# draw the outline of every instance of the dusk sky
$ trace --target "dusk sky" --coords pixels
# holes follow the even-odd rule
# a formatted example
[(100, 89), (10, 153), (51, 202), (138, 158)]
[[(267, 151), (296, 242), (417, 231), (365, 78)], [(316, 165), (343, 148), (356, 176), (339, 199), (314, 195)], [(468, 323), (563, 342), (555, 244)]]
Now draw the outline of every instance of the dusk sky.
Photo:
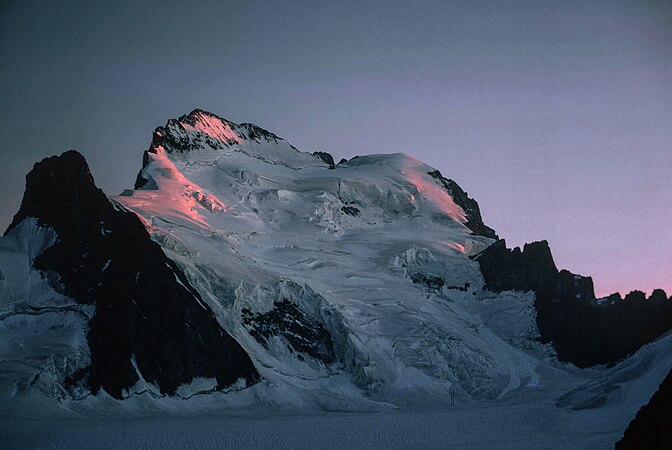
[(672, 1), (368, 1), (124, 2), (4, 0), (0, 14), (0, 188), (5, 196), (0, 206), (0, 227), (4, 231), (20, 204), (26, 173), (42, 158), (74, 148), (86, 156), (98, 185), (111, 197), (132, 186), (155, 127), (200, 107), (235, 122), (252, 122), (283, 137), (303, 151), (329, 151), (336, 160), (360, 154), (404, 152), (435, 167), (458, 182), (480, 204), (484, 219), (510, 246), (547, 238), (559, 267), (593, 277), (598, 295), (661, 287), (672, 292)]

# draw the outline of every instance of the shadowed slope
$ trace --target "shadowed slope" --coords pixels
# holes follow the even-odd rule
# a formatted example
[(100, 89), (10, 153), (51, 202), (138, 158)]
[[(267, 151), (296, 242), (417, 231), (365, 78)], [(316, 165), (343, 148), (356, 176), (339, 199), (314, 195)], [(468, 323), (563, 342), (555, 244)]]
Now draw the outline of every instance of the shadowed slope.
[(119, 399), (142, 378), (149, 383), (155, 384), (163, 394), (174, 394), (179, 386), (190, 383), (195, 377), (216, 378), (216, 389), (224, 389), (242, 378), (248, 386), (259, 378), (249, 357), (236, 341), (221, 328), (213, 313), (201, 300), (184, 275), (151, 238), (136, 215), (114, 206), (94, 183), (85, 160), (78, 152), (70, 151), (56, 157), (48, 158), (37, 164), (27, 176), (26, 189), (21, 207), (9, 228), (7, 234), (26, 217), (36, 217), (41, 225), (52, 227), (58, 235), (58, 242), (34, 259), (34, 267), (47, 273), (54, 288), (83, 304), (95, 304), (96, 312), (89, 324), (87, 339), (91, 353), (91, 366), (73, 376), (71, 383), (86, 383), (94, 393), (101, 388)]
[(475, 257), (479, 263), (488, 289), (495, 292), (509, 290), (534, 291), (536, 298), (537, 323), (542, 341), (552, 343), (560, 360), (570, 362), (580, 367), (587, 367), (599, 364), (612, 364), (634, 352), (672, 328), (672, 303), (662, 290), (656, 290), (647, 300), (643, 292), (633, 291), (622, 300), (613, 296), (599, 302), (595, 298), (591, 278), (573, 274), (566, 270), (557, 271), (547, 241), (526, 244), (522, 251), (518, 248), (509, 251), (504, 240), (500, 240)]

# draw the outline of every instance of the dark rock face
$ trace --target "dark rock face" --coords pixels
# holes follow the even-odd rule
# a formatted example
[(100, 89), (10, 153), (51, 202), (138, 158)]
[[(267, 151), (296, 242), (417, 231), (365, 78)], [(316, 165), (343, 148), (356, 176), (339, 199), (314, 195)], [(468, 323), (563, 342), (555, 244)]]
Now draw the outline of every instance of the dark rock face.
[(670, 371), (650, 401), (640, 409), (625, 431), (622, 439), (616, 443), (615, 448), (619, 450), (634, 449), (667, 449), (672, 448), (672, 371)]
[[(239, 127), (247, 131), (249, 139), (259, 142), (262, 140), (269, 142), (277, 143), (281, 138), (269, 131), (262, 128), (255, 124), (249, 123), (241, 123)], [(195, 111), (200, 111), (204, 114), (217, 118), (219, 120), (230, 123), (235, 127), (235, 124), (227, 121), (213, 114), (199, 110)], [(183, 120), (184, 118), (189, 116), (184, 116), (179, 119)], [(190, 116), (195, 113), (193, 111)]]
[(344, 206), (340, 208), (342, 212), (351, 216), (355, 217), (359, 216), (361, 212), (357, 207), (351, 206)]
[(526, 244), (523, 249), (517, 248), (511, 250), (507, 249), (505, 240), (499, 240), (475, 258), (479, 263), (487, 284), (488, 289), (498, 292), (505, 290), (537, 291), (553, 284), (558, 273), (547, 242), (543, 241)]
[(474, 234), (494, 239), (498, 239), (496, 232), (492, 229), (484, 224), (481, 215), (478, 203), (467, 194), (454, 180), (443, 177), (439, 170), (427, 173), (431, 176), (440, 184), (453, 199), (455, 203), (463, 209), (468, 219), (466, 225)]
[(332, 155), (326, 152), (318, 151), (312, 153), (312, 156), (313, 155), (319, 158), (329, 166), (329, 169), (334, 169), (335, 167), (335, 163)]
[(450, 290), (457, 290), (463, 292), (467, 292), (471, 284), (467, 282), (463, 286), (453, 285), (447, 285), (444, 279), (433, 274), (424, 272), (420, 272), (410, 273), (409, 276), (410, 280), (415, 284), (419, 285), (431, 292), (441, 291), (444, 288)]
[(613, 295), (599, 304), (595, 297), (591, 278), (575, 275), (565, 270), (558, 271), (554, 263), (548, 243), (544, 241), (525, 245), (522, 252), (519, 248), (508, 250), (504, 240), (500, 240), (475, 257), (479, 263), (488, 289), (497, 292), (508, 290), (533, 291), (536, 297), (537, 322), (542, 342), (552, 342), (560, 360), (570, 362), (580, 367), (587, 367), (599, 364), (612, 364), (627, 356), (672, 328), (672, 301), (667, 300), (665, 293), (659, 290), (647, 300), (641, 291), (633, 291), (620, 301), (620, 296)]
[(116, 398), (121, 398), (124, 390), (132, 387), (139, 379), (139, 374), (148, 382), (158, 385), (162, 394), (174, 394), (179, 385), (191, 382), (194, 377), (217, 378), (217, 389), (227, 388), (242, 377), (249, 386), (260, 378), (249, 357), (236, 341), (221, 328), (213, 313), (191, 286), (184, 275), (151, 238), (140, 221), (134, 214), (115, 207), (95, 185), (85, 160), (78, 152), (71, 151), (37, 163), (27, 177), (26, 190), (21, 207), (9, 228), (8, 232), (26, 217), (35, 217), (41, 225), (52, 227), (58, 235), (58, 242), (34, 259), (34, 267), (47, 273), (55, 289), (83, 304), (96, 304), (95, 314), (90, 322), (87, 338), (91, 354), (91, 366), (71, 378), (72, 383), (86, 383), (95, 394), (101, 388)]
[(420, 273), (414, 273), (410, 275), (411, 281), (415, 284), (419, 284), (424, 286), (431, 290), (441, 290), (445, 283), (443, 279), (434, 275), (418, 272)]
[(331, 336), (327, 330), (320, 321), (302, 311), (293, 303), (286, 299), (274, 302), (274, 307), (271, 311), (261, 314), (255, 314), (245, 307), (242, 311), (243, 323), (257, 341), (268, 348), (268, 341), (274, 336), (279, 336), (287, 343), (288, 347), (296, 353), (298, 359), (304, 360), (304, 354), (328, 364), (332, 363), (336, 360)]

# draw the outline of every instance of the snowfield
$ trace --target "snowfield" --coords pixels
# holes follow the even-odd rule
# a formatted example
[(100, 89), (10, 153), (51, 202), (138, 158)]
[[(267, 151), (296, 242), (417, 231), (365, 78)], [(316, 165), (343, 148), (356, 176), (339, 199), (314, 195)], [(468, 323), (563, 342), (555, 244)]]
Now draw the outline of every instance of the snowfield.
[[(282, 395), (266, 383), (235, 393), (201, 395), (187, 400), (159, 398), (144, 395), (119, 402), (104, 395), (82, 401), (63, 401), (59, 403), (39, 395), (28, 393), (29, 398), (6, 398), (0, 419), (0, 434), (5, 448), (210, 448), (250, 449), (269, 448), (292, 449), (413, 448), (536, 449), (575, 448), (612, 449), (643, 399), (648, 400), (672, 363), (669, 350), (672, 343), (672, 336), (668, 336), (642, 349), (633, 357), (611, 370), (578, 371), (566, 367), (564, 371), (546, 367), (539, 371), (542, 384), (518, 392), (506, 399), (478, 404), (408, 406), (399, 408), (378, 404), (324, 404), (322, 408), (311, 407), (303, 408), (260, 404), (267, 395)], [(616, 385), (607, 402), (599, 407), (574, 410), (571, 404), (559, 407), (557, 400), (559, 393), (577, 389), (572, 397), (577, 401), (600, 394), (599, 386)], [(396, 400), (411, 401), (412, 389), (396, 391)], [(623, 371), (631, 374), (624, 378)]]
[(434, 169), (403, 154), (361, 156), (332, 167), (316, 156), (298, 151), (281, 139), (250, 124), (236, 125), (200, 111), (156, 130), (155, 142), (140, 175), (145, 185), (114, 198), (117, 206), (135, 212), (169, 257), (176, 262), (224, 327), (250, 356), (263, 381), (251, 387), (235, 386), (226, 392), (213, 392), (213, 380), (199, 379), (180, 387), (175, 398), (162, 397), (152, 385), (139, 383), (120, 402), (102, 393), (69, 392), (59, 388), (70, 371), (87, 364), (86, 320), (94, 311), (57, 294), (31, 265), (32, 258), (55, 241), (56, 235), (28, 220), (0, 241), (0, 433), (4, 448), (415, 448), (612, 448), (638, 410), (649, 399), (672, 366), (672, 335), (663, 337), (612, 368), (581, 369), (556, 361), (552, 348), (538, 343), (532, 292), (487, 292), (478, 264), (469, 258), (495, 241), (475, 234), (466, 226), (467, 214), (429, 173)]

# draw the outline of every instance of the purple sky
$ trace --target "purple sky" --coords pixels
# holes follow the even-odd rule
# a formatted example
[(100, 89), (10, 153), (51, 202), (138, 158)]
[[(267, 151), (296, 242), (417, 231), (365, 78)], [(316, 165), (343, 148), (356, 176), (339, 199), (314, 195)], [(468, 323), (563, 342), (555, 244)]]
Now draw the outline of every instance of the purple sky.
[(672, 1), (415, 1), (207, 2), (127, 2), (51, 2), (7, 0), (0, 11), (0, 185), (5, 199), (0, 206), (0, 228), (5, 228), (18, 208), (26, 174), (38, 159), (74, 148), (86, 155), (98, 184), (111, 196), (131, 187), (154, 128), (199, 106), (236, 122), (253, 122), (280, 135), (304, 151), (327, 150), (337, 159), (358, 154), (405, 152), (443, 171), (479, 201), (486, 222), (512, 245), (547, 238), (559, 266), (594, 277), (597, 294), (660, 287), (672, 292)]

